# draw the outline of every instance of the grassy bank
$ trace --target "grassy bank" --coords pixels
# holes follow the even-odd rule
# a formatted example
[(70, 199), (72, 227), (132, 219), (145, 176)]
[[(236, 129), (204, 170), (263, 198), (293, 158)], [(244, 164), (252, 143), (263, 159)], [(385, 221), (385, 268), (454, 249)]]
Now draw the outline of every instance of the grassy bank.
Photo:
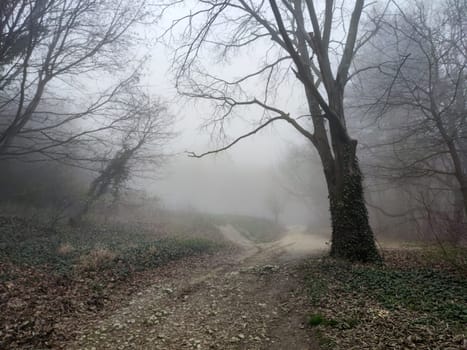
[(131, 225), (108, 225), (94, 226), (89, 224), (79, 228), (61, 227), (53, 230), (30, 221), (14, 217), (12, 218), (0, 218), (0, 260), (23, 266), (41, 266), (57, 273), (70, 273), (81, 268), (109, 269), (117, 266), (120, 271), (124, 267), (138, 271), (158, 266), (181, 257), (214, 251), (220, 244), (204, 238), (182, 234), (176, 232), (158, 231)]

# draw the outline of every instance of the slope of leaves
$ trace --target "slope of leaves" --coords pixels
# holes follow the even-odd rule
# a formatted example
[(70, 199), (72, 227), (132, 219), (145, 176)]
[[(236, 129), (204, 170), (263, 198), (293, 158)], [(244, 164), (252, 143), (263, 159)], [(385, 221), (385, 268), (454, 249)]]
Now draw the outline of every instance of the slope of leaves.
[(432, 266), (420, 256), (422, 252), (412, 251), (386, 251), (386, 265), (350, 265), (344, 262), (331, 259), (314, 260), (305, 265), (310, 301), (316, 306), (310, 313), (309, 324), (320, 339), (324, 348), (341, 349), (404, 349), (408, 348), (425, 349), (461, 349), (466, 347), (465, 328), (467, 321), (467, 279), (463, 275), (442, 269), (440, 265)]

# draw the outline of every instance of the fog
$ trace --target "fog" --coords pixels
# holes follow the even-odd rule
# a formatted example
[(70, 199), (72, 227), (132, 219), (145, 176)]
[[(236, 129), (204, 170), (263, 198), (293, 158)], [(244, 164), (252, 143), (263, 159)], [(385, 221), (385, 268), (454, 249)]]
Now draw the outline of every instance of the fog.
[[(144, 191), (148, 197), (158, 197), (163, 207), (176, 210), (190, 210), (202, 212), (239, 214), (272, 218), (272, 213), (267, 204), (268, 196), (277, 196), (281, 203), (280, 221), (285, 224), (296, 224), (328, 226), (327, 200), (322, 193), (315, 193), (315, 208), (289, 192), (290, 185), (281, 173), (281, 164), (287, 156), (291, 148), (308, 146), (292, 127), (284, 123), (271, 125), (255, 135), (242, 141), (227, 151), (197, 159), (188, 156), (187, 152), (203, 153), (220, 147), (255, 127), (255, 119), (262, 118), (263, 111), (259, 109), (244, 109), (248, 117), (230, 118), (220, 133), (216, 125), (209, 123), (213, 114), (213, 105), (208, 101), (187, 98), (180, 95), (174, 85), (174, 43), (161, 40), (158, 33), (162, 32), (171, 24), (171, 19), (182, 15), (186, 9), (182, 6), (174, 9), (151, 27), (140, 25), (136, 26), (136, 34), (145, 39), (132, 47), (132, 52), (125, 52), (134, 61), (144, 58), (138, 77), (138, 84), (145, 94), (157, 96), (163, 100), (173, 120), (170, 128), (177, 136), (164, 144), (164, 151), (168, 156), (164, 162), (153, 166), (145, 166), (143, 171), (132, 177), (129, 190)], [(92, 96), (106, 91), (125, 74), (124, 70), (115, 75), (106, 75), (99, 71), (91, 71), (73, 78), (76, 85), (69, 85), (64, 81), (58, 80), (49, 88), (57, 92), (55, 98), (62, 101), (62, 110), (70, 109), (78, 113)], [(252, 71), (251, 62), (261, 60), (268, 45), (262, 43), (249, 52), (240, 52), (226, 65), (221, 64), (222, 59), (217, 50), (213, 51), (214, 55), (206, 60), (214, 72), (236, 79)], [(302, 114), (306, 109), (306, 104), (303, 100), (303, 92), (296, 80), (286, 79), (275, 87), (274, 96), (276, 103), (282, 105), (293, 113)], [(77, 124), (81, 129), (96, 127), (93, 120), (78, 120)], [(84, 184), (93, 175), (77, 168), (74, 176), (84, 177)], [(79, 93), (72, 103), (65, 102), (77, 87)], [(85, 164), (85, 168), (97, 169), (94, 165)], [(148, 153), (158, 153), (158, 149), (148, 149)], [(315, 181), (322, 186), (324, 177)], [(176, 27), (174, 37), (182, 29)], [(248, 88), (257, 89), (255, 83)], [(315, 167), (321, 170), (321, 165), (316, 163)]]
[[(71, 193), (81, 201), (92, 202), (104, 194), (109, 197), (121, 192), (159, 199), (158, 205), (166, 209), (207, 213), (249, 215), (277, 220), (286, 225), (307, 225), (317, 230), (330, 228), (329, 184), (338, 183), (329, 177), (326, 183), (323, 167), (337, 169), (341, 166), (325, 162), (328, 146), (330, 160), (339, 152), (328, 112), (323, 104), (317, 107), (327, 113), (320, 117), (309, 110), (313, 102), (283, 49), (266, 35), (257, 37), (250, 43), (248, 39), (257, 29), (256, 25), (238, 31), (239, 37), (231, 38), (237, 24), (237, 9), (224, 13), (226, 21), (211, 28), (204, 41), (194, 33), (203, 26), (204, 16), (183, 17), (202, 5), (191, 1), (167, 6), (143, 2), (125, 14), (111, 2), (102, 5), (106, 11), (114, 11), (120, 23), (102, 21), (92, 10), (80, 25), (115, 30), (111, 37), (87, 36), (77, 27), (75, 38), (59, 49), (50, 44), (51, 56), (61, 57), (64, 68), (43, 87), (30, 77), (41, 73), (42, 48), (32, 58), (36, 64), (26, 64), (21, 54), (16, 65), (8, 58), (2, 64), (6, 89), (0, 111), (4, 116), (0, 158), (15, 174), (37, 169), (36, 162), (46, 161), (72, 172), (77, 184)], [(431, 135), (434, 126), (423, 120), (424, 105), (416, 109), (406, 94), (414, 89), (422, 90), (426, 83), (423, 72), (414, 73), (414, 67), (426, 67), (426, 60), (417, 45), (417, 38), (396, 40), (390, 31), (405, 32), (407, 27), (390, 27), (391, 16), (398, 17), (398, 7), (385, 7), (377, 2), (372, 12), (365, 12), (360, 25), (361, 35), (375, 31), (368, 45), (358, 50), (352, 60), (342, 100), (345, 137), (357, 140), (357, 155), (363, 170), (363, 187), (372, 222), (378, 235), (397, 222), (418, 221), (429, 202), (430, 210), (442, 211), (444, 206), (460, 206), (458, 179), (465, 177), (464, 122), (457, 111), (445, 126), (449, 129), (457, 125), (461, 131), (453, 157), (460, 160), (452, 164), (445, 145), (439, 146), (443, 135)], [(342, 16), (333, 27), (327, 74), (335, 75), (343, 58), (342, 46), (351, 14), (343, 5)], [(403, 67), (418, 85), (411, 90), (396, 73), (403, 49), (406, 54)], [(372, 16), (384, 15), (389, 12), (385, 32), (374, 29)], [(189, 155), (214, 151), (251, 132), (226, 150), (198, 158)], [(318, 85), (315, 92), (329, 102), (329, 84)], [(28, 70), (23, 78), (31, 84), (22, 85), (15, 67), (21, 67), (22, 61)], [(18, 119), (23, 118), (25, 127), (16, 134), (10, 132)], [(36, 187), (47, 175), (24, 179)], [(44, 42), (53, 43), (51, 32), (38, 33)], [(119, 176), (112, 175), (120, 161), (124, 170)], [(325, 74), (313, 72), (320, 84)], [(26, 95), (26, 106), (16, 96)], [(35, 87), (40, 95), (37, 102), (33, 97)], [(15, 180), (4, 179), (6, 189)], [(317, 138), (326, 139), (327, 146), (317, 142)], [(436, 16), (430, 6), (426, 16)], [(125, 24), (132, 30), (118, 32)], [(9, 202), (15, 196), (6, 190)], [(321, 126), (316, 120), (322, 117), (326, 119)], [(237, 40), (241, 45), (235, 46), (228, 40)], [(318, 4), (317, 11), (322, 11), (325, 4)], [(410, 225), (404, 229), (408, 233), (414, 227)], [(410, 13), (410, 4), (402, 2)], [(367, 68), (379, 66), (379, 72)], [(96, 54), (87, 52), (94, 46)]]
[[(179, 95), (173, 85), (172, 65), (173, 53), (167, 46), (157, 44), (148, 51), (150, 58), (141, 82), (147, 89), (164, 97), (169, 103), (169, 109), (176, 117), (174, 128), (178, 136), (170, 145), (170, 153), (176, 155), (161, 169), (155, 169), (152, 176), (159, 178), (148, 183), (144, 180), (135, 184), (138, 188), (142, 187), (160, 197), (167, 208), (196, 210), (201, 212), (228, 213), (266, 217), (270, 218), (271, 214), (267, 207), (267, 197), (273, 194), (278, 195), (284, 204), (281, 220), (284, 224), (300, 224), (328, 227), (328, 206), (326, 196), (318, 190), (315, 194), (314, 208), (289, 192), (290, 185), (281, 173), (281, 164), (287, 157), (291, 150), (297, 147), (308, 148), (310, 142), (304, 142), (294, 129), (285, 123), (274, 124), (241, 141), (233, 147), (221, 153), (206, 156), (201, 159), (189, 157), (187, 152), (201, 153), (217, 149), (256, 126), (251, 121), (261, 117), (262, 110), (247, 110), (248, 117), (241, 117), (230, 120), (220, 135), (214, 125), (209, 124), (213, 111), (213, 104), (202, 100), (193, 100)], [(300, 114), (306, 110), (302, 91), (295, 81), (284, 81), (274, 93), (278, 104), (284, 105), (295, 113)], [(240, 77), (251, 69), (249, 62), (262, 59), (262, 46), (247, 54), (241, 52), (223, 68), (213, 60), (213, 68), (234, 78)], [(324, 175), (315, 180), (319, 186), (324, 185)], [(321, 166), (318, 161), (314, 166), (321, 174)]]
[[(193, 159), (180, 156), (173, 160), (165, 169), (163, 178), (152, 184), (150, 188), (152, 192), (160, 197), (167, 208), (205, 212), (250, 215), (271, 218), (271, 213), (267, 203), (269, 195), (276, 195), (283, 204), (284, 208), (280, 215), (281, 222), (285, 224), (325, 224), (328, 219), (319, 217), (320, 210), (307, 207), (304, 203), (286, 191), (277, 175), (277, 164), (272, 161), (268, 162), (263, 157), (263, 162), (252, 162), (235, 160), (233, 156), (226, 154), (204, 159)], [(248, 156), (239, 151), (237, 157)]]

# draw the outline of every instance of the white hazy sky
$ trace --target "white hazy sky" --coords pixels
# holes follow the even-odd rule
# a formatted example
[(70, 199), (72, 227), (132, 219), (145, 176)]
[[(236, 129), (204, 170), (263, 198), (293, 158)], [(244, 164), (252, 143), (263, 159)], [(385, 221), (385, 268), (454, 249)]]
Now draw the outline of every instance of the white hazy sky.
[[(172, 50), (155, 38), (166, 29), (173, 20), (189, 13), (191, 1), (187, 1), (167, 12), (160, 22), (154, 26), (145, 26), (141, 28), (141, 34), (147, 38), (148, 49), (142, 49), (141, 55), (149, 54), (150, 58), (145, 67), (141, 82), (150, 92), (163, 97), (168, 103), (171, 111), (177, 118), (175, 129), (181, 133), (172, 145), (174, 152), (193, 151), (200, 153), (212, 149), (220, 144), (213, 142), (209, 131), (201, 129), (202, 122), (212, 116), (212, 108), (205, 103), (188, 103), (177, 95), (173, 74), (170, 70), (173, 56)], [(303, 143), (303, 137), (285, 123), (281, 123), (265, 128), (253, 137), (244, 140), (228, 151), (229, 155), (238, 162), (250, 164), (272, 165), (284, 154), (291, 143)], [(248, 48), (248, 51), (242, 50), (226, 64), (210, 64), (210, 69), (223, 77), (239, 77), (247, 72), (251, 73), (258, 67), (265, 54), (266, 46), (262, 45), (269, 45), (269, 40), (265, 40), (265, 44), (258, 44)], [(298, 101), (303, 102), (301, 89), (296, 85), (292, 88), (289, 84), (279, 95), (281, 99), (279, 106), (287, 105), (287, 111), (294, 113), (300, 108)], [(253, 128), (258, 125), (248, 125), (237, 119), (226, 129), (230, 140)], [(253, 121), (260, 118), (259, 110), (257, 115), (247, 119)], [(185, 22), (178, 27), (178, 31), (182, 31)], [(210, 51), (207, 56), (212, 56)]]
[[(192, 151), (199, 153), (215, 148), (219, 143), (215, 139), (215, 135), (211, 135), (210, 131), (202, 128), (203, 121), (212, 115), (212, 109), (204, 103), (196, 102), (190, 103), (178, 96), (174, 87), (174, 81), (170, 71), (170, 65), (171, 55), (170, 50), (160, 45), (156, 45), (151, 51), (151, 57), (143, 78), (143, 84), (153, 93), (162, 97), (168, 102), (171, 113), (176, 116), (175, 130), (180, 133), (172, 146), (175, 152)], [(267, 127), (252, 137), (243, 140), (227, 152), (232, 158), (241, 163), (250, 164), (272, 165), (282, 157), (291, 144), (303, 143), (303, 137), (285, 123), (277, 123)], [(254, 127), (245, 123), (237, 118), (231, 122), (227, 132), (230, 140), (240, 135), (246, 130), (250, 130)], [(229, 68), (234, 72), (237, 66), (245, 66), (245, 59), (241, 56), (237, 62), (233, 62)], [(253, 62), (258, 59), (260, 55), (248, 58)]]

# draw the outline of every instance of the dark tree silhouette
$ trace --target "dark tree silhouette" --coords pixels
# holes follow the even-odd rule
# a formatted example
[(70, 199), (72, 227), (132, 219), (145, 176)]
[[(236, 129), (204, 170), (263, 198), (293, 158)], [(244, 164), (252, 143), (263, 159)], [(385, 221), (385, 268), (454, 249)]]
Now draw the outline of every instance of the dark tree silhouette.
[[(323, 3), (311, 0), (275, 1), (240, 1), (198, 1), (187, 15), (174, 21), (171, 28), (186, 25), (182, 35), (182, 43), (176, 51), (175, 61), (177, 88), (186, 96), (214, 102), (216, 115), (211, 121), (214, 130), (224, 130), (225, 123), (235, 112), (254, 116), (254, 108), (263, 112), (256, 128), (242, 135), (226, 146), (206, 153), (191, 155), (198, 157), (228, 149), (244, 138), (249, 137), (274, 122), (282, 121), (292, 126), (315, 147), (322, 163), (328, 189), (333, 233), (332, 238), (331, 255), (355, 261), (376, 261), (380, 259), (369, 222), (363, 194), (362, 176), (356, 155), (357, 141), (348, 133), (344, 108), (344, 93), (346, 85), (351, 77), (350, 68), (356, 52), (374, 35), (379, 26), (378, 19), (370, 23), (362, 35), (358, 35), (361, 17), (365, 9), (363, 0), (354, 1), (350, 10), (343, 1), (328, 0)], [(254, 63), (260, 65), (258, 69), (233, 79), (227, 71), (225, 76), (218, 76), (211, 67), (203, 67), (204, 49), (219, 52), (218, 59), (228, 63), (234, 59), (233, 55), (258, 49), (265, 53), (264, 58)], [(279, 106), (274, 94), (279, 84), (290, 79), (301, 87), (307, 109), (306, 115), (295, 115)], [(316, 6), (324, 5), (322, 13)], [(336, 30), (337, 26), (346, 30)]]

